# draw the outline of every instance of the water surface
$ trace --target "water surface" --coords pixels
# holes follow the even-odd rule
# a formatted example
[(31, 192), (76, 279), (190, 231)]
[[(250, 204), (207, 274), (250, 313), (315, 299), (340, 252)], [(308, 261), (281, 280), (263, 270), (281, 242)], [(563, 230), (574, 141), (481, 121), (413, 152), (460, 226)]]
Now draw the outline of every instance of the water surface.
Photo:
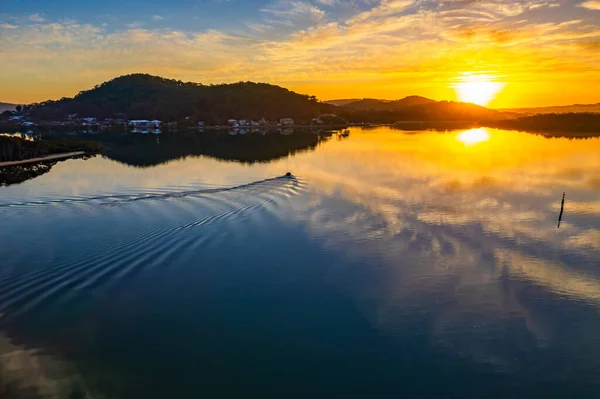
[[(351, 129), (349, 137), (294, 132), (289, 135), (208, 133), (204, 136), (103, 136), (107, 156), (59, 162), (35, 178), (0, 189), (0, 331), (0, 380), (14, 396), (25, 389), (46, 397), (84, 396), (113, 398), (218, 397), (596, 397), (600, 383), (600, 138), (569, 139), (490, 129), (443, 132), (405, 132), (380, 127), (371, 130)], [(563, 191), (567, 200), (560, 230), (556, 225)]]

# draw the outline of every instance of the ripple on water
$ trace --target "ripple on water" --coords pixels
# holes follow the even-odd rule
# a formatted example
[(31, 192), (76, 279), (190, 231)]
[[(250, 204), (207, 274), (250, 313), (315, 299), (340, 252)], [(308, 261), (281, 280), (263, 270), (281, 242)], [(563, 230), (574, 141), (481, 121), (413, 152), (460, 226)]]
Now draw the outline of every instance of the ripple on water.
[(112, 225), (118, 229), (124, 218), (138, 226), (132, 229), (130, 224), (127, 231), (132, 233), (124, 239), (118, 239), (107, 230), (105, 239), (92, 245), (84, 245), (58, 262), (42, 261), (32, 270), (22, 272), (14, 271), (0, 279), (3, 288), (0, 294), (0, 312), (4, 314), (0, 322), (5, 323), (43, 306), (53, 306), (75, 301), (84, 296), (127, 284), (140, 275), (152, 271), (164, 271), (176, 265), (181, 258), (188, 258), (224, 239), (221, 233), (227, 230), (210, 228), (216, 224), (244, 222), (232, 230), (243, 230), (246, 223), (261, 223), (262, 217), (251, 217), (256, 211), (273, 212), (290, 197), (301, 194), (307, 185), (296, 178), (278, 177), (233, 187), (221, 187), (198, 190), (173, 191), (118, 195), (105, 195), (33, 201), (7, 204), (0, 204), (0, 208), (38, 209), (42, 206), (52, 206), (55, 213), (68, 214), (76, 207), (75, 213), (86, 212), (92, 217), (100, 217), (107, 220), (122, 220)]

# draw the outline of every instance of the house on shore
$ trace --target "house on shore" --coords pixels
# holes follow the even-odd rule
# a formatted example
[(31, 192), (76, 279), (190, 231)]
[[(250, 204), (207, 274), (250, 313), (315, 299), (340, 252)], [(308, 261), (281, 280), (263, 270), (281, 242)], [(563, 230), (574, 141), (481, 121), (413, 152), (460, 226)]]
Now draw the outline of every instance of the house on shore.
[(159, 120), (130, 120), (129, 122), (129, 126), (138, 129), (159, 129), (162, 122)]
[(280, 123), (282, 126), (289, 125), (294, 125), (294, 120), (290, 118), (282, 118), (281, 120), (280, 118)]
[(162, 122), (159, 120), (130, 120), (128, 124), (131, 129), (133, 133), (139, 133), (146, 134), (150, 133), (155, 134), (160, 134), (161, 132), (160, 127)]

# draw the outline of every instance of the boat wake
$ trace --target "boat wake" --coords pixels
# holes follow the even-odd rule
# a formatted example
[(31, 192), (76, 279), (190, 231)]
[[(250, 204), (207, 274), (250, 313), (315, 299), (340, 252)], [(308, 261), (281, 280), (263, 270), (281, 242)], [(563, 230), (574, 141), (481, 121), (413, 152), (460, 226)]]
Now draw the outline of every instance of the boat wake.
[(152, 200), (161, 200), (221, 193), (238, 190), (247, 190), (255, 188), (262, 188), (279, 185), (283, 183), (288, 183), (292, 186), (301, 186), (302, 184), (296, 177), (284, 175), (283, 176), (261, 180), (241, 185), (221, 188), (212, 188), (160, 193), (153, 192), (149, 193), (120, 194), (114, 195), (105, 195), (69, 198), (45, 200), (16, 202), (10, 203), (0, 204), (0, 208), (15, 207), (26, 207), (63, 204), (93, 202), (99, 202), (98, 205), (116, 205), (130, 202)]
[[(5, 259), (10, 263), (0, 271), (0, 326), (37, 309), (49, 307), (58, 309), (66, 304), (79, 301), (84, 297), (101, 294), (112, 288), (126, 284), (147, 271), (164, 271), (170, 268), (190, 265), (184, 259), (192, 259), (199, 253), (222, 245), (223, 240), (245, 233), (252, 224), (267, 223), (270, 217), (276, 216), (275, 212), (286, 200), (303, 191), (305, 184), (295, 177), (282, 176), (232, 187), (150, 194), (94, 196), (85, 198), (26, 202), (2, 205), (5, 207), (34, 207), (48, 205), (81, 203), (99, 205), (89, 208), (82, 219), (78, 213), (64, 212), (76, 220), (74, 230), (87, 223), (93, 228), (98, 224), (93, 242), (86, 240), (85, 234), (71, 239), (76, 241), (71, 253), (51, 256), (38, 255), (35, 264), (21, 265), (17, 259), (7, 252)], [(39, 236), (20, 237), (10, 236), (16, 247), (27, 247), (27, 240), (45, 241), (44, 236), (63, 233), (38, 232)], [(48, 213), (28, 212), (19, 212), (19, 218), (48, 218)], [(120, 230), (116, 223), (123, 223), (123, 217), (127, 222), (125, 231)], [(60, 229), (59, 222), (50, 224), (50, 229)], [(173, 199), (179, 201), (158, 202)], [(265, 212), (255, 213), (259, 208)], [(34, 226), (36, 221), (27, 221)], [(121, 207), (129, 203), (132, 207)]]

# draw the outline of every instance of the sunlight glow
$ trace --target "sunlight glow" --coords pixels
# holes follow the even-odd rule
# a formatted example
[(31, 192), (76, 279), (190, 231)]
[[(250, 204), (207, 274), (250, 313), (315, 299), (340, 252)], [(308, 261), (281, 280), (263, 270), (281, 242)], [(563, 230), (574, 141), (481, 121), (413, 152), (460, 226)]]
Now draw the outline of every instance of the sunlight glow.
[(484, 106), (488, 105), (504, 87), (506, 83), (496, 82), (492, 76), (484, 74), (478, 75), (467, 73), (459, 77), (459, 82), (455, 85), (453, 87), (456, 91), (459, 100), (463, 102), (469, 102)]
[(488, 130), (484, 128), (479, 128), (477, 129), (473, 129), (462, 132), (455, 137), (466, 146), (470, 146), (484, 142), (490, 139), (490, 134)]

